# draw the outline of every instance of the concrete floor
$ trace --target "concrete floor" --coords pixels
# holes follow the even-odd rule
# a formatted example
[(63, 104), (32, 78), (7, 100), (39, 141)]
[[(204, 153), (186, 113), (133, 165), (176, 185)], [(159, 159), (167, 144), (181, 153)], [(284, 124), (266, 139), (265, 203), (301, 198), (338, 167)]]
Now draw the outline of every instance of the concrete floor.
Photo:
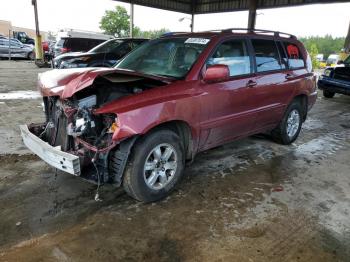
[[(174, 193), (163, 201), (152, 204), (143, 204), (130, 199), (122, 190), (107, 186), (102, 188), (101, 196), (104, 201), (94, 202), (95, 186), (70, 175), (62, 173), (55, 175), (53, 169), (31, 154), (22, 144), (18, 130), (18, 124), (39, 121), (43, 118), (40, 99), (35, 98), (35, 92), (26, 94), (34, 99), (6, 99), (10, 91), (35, 90), (36, 74), (40, 71), (32, 63), (0, 61), (0, 242), (0, 261), (314, 261), (350, 261), (350, 172), (349, 165), (350, 143), (350, 97), (337, 95), (332, 99), (325, 99), (320, 95), (303, 128), (299, 138), (292, 146), (281, 146), (262, 136), (247, 138), (200, 154), (192, 165), (186, 169), (184, 178)], [(23, 93), (11, 93), (19, 95), (23, 97)]]

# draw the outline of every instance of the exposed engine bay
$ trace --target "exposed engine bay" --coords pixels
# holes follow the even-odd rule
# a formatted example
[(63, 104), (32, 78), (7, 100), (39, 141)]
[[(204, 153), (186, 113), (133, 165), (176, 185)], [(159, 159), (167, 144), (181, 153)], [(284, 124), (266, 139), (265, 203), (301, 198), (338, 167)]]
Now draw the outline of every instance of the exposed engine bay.
[(124, 97), (141, 93), (154, 87), (166, 84), (162, 81), (136, 76), (110, 74), (112, 75), (100, 76), (95, 79), (92, 85), (77, 92), (71, 97), (67, 99), (62, 99), (58, 96), (47, 96), (43, 98), (46, 120), (45, 124), (37, 125), (31, 125), (29, 128), (31, 132), (52, 146), (56, 147), (60, 147), (62, 151), (73, 154), (79, 157), (82, 168), (93, 165), (96, 168), (85, 168), (94, 172), (83, 172), (87, 179), (97, 182), (108, 182), (120, 184), (121, 178), (116, 176), (121, 175), (110, 172), (109, 165), (109, 153), (120, 148), (120, 141), (113, 141), (112, 138), (117, 126), (117, 115), (111, 113), (102, 115), (95, 113), (96, 109), (100, 108), (109, 103), (114, 102)]

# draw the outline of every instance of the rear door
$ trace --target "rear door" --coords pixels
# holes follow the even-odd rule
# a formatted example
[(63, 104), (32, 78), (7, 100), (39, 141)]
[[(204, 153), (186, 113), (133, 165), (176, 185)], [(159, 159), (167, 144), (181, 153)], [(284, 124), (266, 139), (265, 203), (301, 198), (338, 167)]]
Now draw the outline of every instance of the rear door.
[(255, 121), (254, 108), (254, 104), (252, 100), (252, 89), (249, 85), (253, 83), (254, 77), (252, 74), (252, 62), (249, 53), (249, 47), (246, 39), (230, 39), (219, 44), (213, 53), (209, 58), (207, 62), (206, 67), (217, 64), (224, 64), (228, 66), (230, 71), (230, 79), (219, 83), (202, 83), (202, 88), (205, 94), (201, 98), (201, 105), (203, 118), (201, 122), (201, 133), (200, 150), (211, 148), (249, 133)]
[(275, 125), (281, 120), (285, 108), (286, 102), (294, 92), (294, 87), (288, 83), (289, 81), (289, 72), (284, 53), (279, 54), (283, 50), (281, 46), (272, 39), (264, 39), (252, 38), (251, 42), (254, 54), (255, 74), (255, 80), (257, 84), (254, 88), (254, 93), (255, 109), (257, 112), (257, 120), (254, 127), (256, 131)]

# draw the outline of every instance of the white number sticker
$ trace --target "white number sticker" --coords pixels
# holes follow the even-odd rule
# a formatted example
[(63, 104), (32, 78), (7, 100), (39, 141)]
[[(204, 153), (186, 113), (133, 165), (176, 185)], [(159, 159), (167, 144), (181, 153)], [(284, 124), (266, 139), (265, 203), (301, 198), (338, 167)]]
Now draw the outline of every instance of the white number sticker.
[(199, 44), (203, 45), (207, 44), (210, 40), (211, 39), (199, 38), (189, 38), (184, 42), (186, 43), (195, 44)]

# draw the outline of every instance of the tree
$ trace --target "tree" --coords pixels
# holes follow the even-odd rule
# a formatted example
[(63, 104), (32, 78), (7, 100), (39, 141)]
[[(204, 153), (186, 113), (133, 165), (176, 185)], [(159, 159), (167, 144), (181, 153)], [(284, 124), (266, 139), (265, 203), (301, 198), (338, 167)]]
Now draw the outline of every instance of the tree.
[(312, 43), (310, 47), (309, 53), (312, 61), (312, 65), (314, 69), (320, 68), (319, 67), (319, 63), (317, 59), (318, 49), (317, 50), (317, 45), (314, 43)]
[(100, 22), (100, 27), (106, 34), (110, 34), (115, 36), (118, 37), (124, 37), (129, 36), (129, 29), (130, 31), (129, 24), (129, 20), (130, 18), (125, 8), (120, 6), (116, 6), (115, 10), (109, 10), (105, 11), (105, 15), (102, 18)]
[(336, 54), (340, 52), (340, 51), (344, 46), (345, 38), (343, 37), (338, 37), (334, 38), (330, 35), (326, 35), (322, 37), (318, 36), (303, 37), (298, 39), (302, 42), (303, 42), (307, 50), (311, 53), (311, 46), (316, 44), (316, 49), (317, 47), (319, 53), (324, 54), (325, 60), (331, 54)]
[(157, 38), (166, 33), (171, 31), (168, 29), (164, 28), (157, 30), (142, 31), (138, 26), (134, 27), (134, 36), (136, 37), (140, 37), (152, 39)]

